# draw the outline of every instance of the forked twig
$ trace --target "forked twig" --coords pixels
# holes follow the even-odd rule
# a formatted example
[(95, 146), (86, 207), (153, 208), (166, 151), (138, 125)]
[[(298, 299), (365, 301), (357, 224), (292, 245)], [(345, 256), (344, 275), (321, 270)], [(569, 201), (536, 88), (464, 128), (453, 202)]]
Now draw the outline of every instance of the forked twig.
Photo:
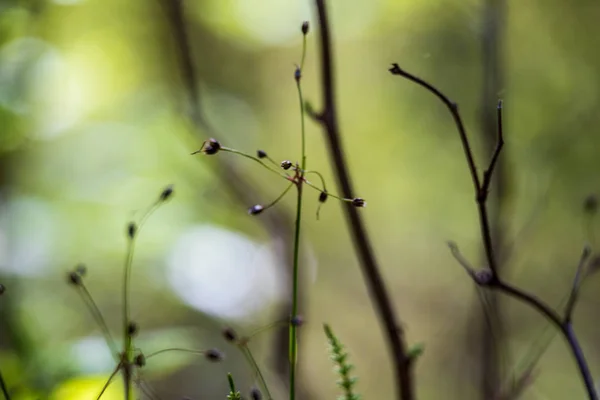
[[(599, 400), (590, 370), (572, 325), (571, 314), (576, 302), (579, 277), (587, 256), (585, 250), (580, 262), (579, 270), (571, 297), (571, 304), (567, 308), (567, 312), (564, 318), (539, 298), (506, 282), (498, 276), (495, 257), (492, 244), (491, 233), (486, 204), (489, 186), (492, 179), (495, 166), (504, 142), (502, 130), (502, 122), (498, 120), (498, 142), (490, 163), (484, 174), (483, 181), (479, 178), (471, 147), (457, 105), (438, 89), (424, 80), (413, 75), (402, 69), (395, 62), (389, 70), (392, 74), (401, 76), (423, 87), (432, 93), (446, 105), (453, 118), (459, 134), (472, 179), (479, 213), (479, 220), (484, 247), (490, 270), (477, 271), (471, 274), (477, 284), (502, 292), (532, 307), (553, 323), (567, 341), (570, 350), (576, 361), (581, 376), (584, 382), (588, 396), (590, 400)], [(502, 117), (502, 103), (499, 102), (498, 118)], [(459, 263), (466, 268), (463, 262)]]

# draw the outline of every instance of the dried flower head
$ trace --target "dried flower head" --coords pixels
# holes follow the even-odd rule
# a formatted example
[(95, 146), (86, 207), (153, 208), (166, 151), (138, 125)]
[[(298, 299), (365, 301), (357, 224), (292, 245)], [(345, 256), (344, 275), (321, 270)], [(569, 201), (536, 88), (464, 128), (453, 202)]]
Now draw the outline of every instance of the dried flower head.
[(223, 353), (217, 349), (210, 349), (206, 351), (205, 350), (204, 354), (207, 359), (214, 362), (223, 361), (224, 357)]
[(146, 364), (146, 359), (144, 355), (140, 353), (140, 354), (137, 355), (134, 360), (134, 364), (140, 368), (145, 366)]
[(355, 207), (366, 207), (366, 203), (367, 204), (365, 200), (361, 198), (354, 198), (353, 200), (352, 198), (351, 204)]
[(225, 328), (222, 332), (223, 337), (228, 341), (231, 342), (236, 342), (238, 337), (237, 334), (233, 328), (227, 327), (229, 328)]
[(264, 209), (265, 208), (261, 205), (254, 205), (248, 209), (248, 214), (251, 215), (257, 215), (261, 213)]
[(217, 153), (221, 148), (220, 142), (213, 138), (211, 138), (203, 143), (202, 147), (198, 150), (192, 153), (192, 155), (199, 153), (203, 153), (207, 155), (213, 155)]
[(127, 232), (129, 238), (132, 239), (134, 238), (137, 230), (137, 227), (135, 223), (134, 222), (130, 222), (128, 225)]
[(303, 34), (303, 35), (307, 35), (309, 31), (309, 22), (307, 21), (305, 21), (302, 23), (301, 30)]
[(258, 388), (252, 388), (250, 392), (250, 398), (253, 400), (262, 400), (262, 394)]
[(287, 160), (285, 160), (281, 162), (281, 168), (285, 170), (289, 170), (292, 166), (293, 165), (291, 161)]
[(135, 322), (131, 321), (132, 322), (129, 322), (127, 329), (128, 334), (131, 336), (133, 336), (137, 334), (139, 330), (139, 326)]
[(165, 201), (169, 199), (172, 196), (173, 192), (173, 185), (168, 185), (162, 192), (160, 196), (160, 201), (164, 202)]
[(82, 279), (80, 274), (79, 274), (75, 271), (70, 271), (67, 276), (68, 280), (69, 283), (75, 286), (78, 286), (82, 284)]
[(297, 82), (299, 82), (301, 78), (302, 74), (301, 75), (301, 70), (299, 66), (296, 66), (295, 72), (294, 73), (294, 77)]
[(257, 153), (257, 157), (260, 159), (266, 158), (268, 156), (266, 152), (262, 150), (258, 150)]
[(296, 326), (296, 327), (301, 326), (304, 322), (303, 316), (297, 315), (293, 317), (292, 317), (290, 321), (291, 325)]
[(319, 198), (319, 202), (321, 203), (325, 203), (328, 197), (328, 195), (327, 191), (324, 191), (320, 193)]

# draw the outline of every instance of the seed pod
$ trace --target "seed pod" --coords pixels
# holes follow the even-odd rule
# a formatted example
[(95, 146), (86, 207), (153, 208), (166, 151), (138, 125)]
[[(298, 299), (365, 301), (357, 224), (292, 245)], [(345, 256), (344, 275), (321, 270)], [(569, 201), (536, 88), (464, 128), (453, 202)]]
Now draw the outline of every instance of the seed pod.
[(224, 356), (222, 352), (217, 349), (210, 349), (204, 352), (204, 353), (207, 359), (211, 361), (216, 362), (223, 360)]
[(301, 27), (301, 30), (303, 34), (304, 35), (308, 34), (309, 30), (309, 23), (308, 21), (304, 21)]
[(360, 198), (354, 198), (351, 202), (351, 204), (355, 207), (366, 207), (366, 202), (364, 199)]
[(281, 168), (285, 170), (289, 170), (292, 166), (293, 165), (291, 161), (287, 160), (285, 160), (281, 162)]
[(248, 209), (248, 214), (253, 215), (257, 215), (261, 213), (264, 209), (265, 208), (261, 205), (254, 205)]
[(257, 153), (257, 157), (260, 159), (266, 158), (268, 156), (266, 152), (262, 150), (258, 150)]

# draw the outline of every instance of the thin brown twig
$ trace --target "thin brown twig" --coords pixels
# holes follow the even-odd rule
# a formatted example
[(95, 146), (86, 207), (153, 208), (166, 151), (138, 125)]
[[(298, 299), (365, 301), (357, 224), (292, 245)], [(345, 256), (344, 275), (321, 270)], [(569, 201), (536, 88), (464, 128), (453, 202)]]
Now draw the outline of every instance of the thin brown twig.
[[(528, 305), (552, 322), (561, 333), (567, 342), (570, 350), (576, 362), (590, 400), (599, 400), (590, 370), (570, 320), (564, 319), (553, 309), (535, 295), (531, 294), (504, 281), (497, 275), (496, 262), (492, 246), (491, 233), (487, 213), (487, 193), (482, 190), (483, 186), (476, 172), (476, 165), (473, 158), (471, 148), (457, 106), (449, 98), (436, 88), (427, 82), (401, 69), (395, 62), (389, 70), (392, 74), (401, 76), (420, 85), (434, 94), (446, 105), (453, 117), (461, 139), (473, 181), (479, 213), (480, 225), (486, 254), (489, 264), (489, 270), (483, 270), (486, 279), (473, 279), (478, 285), (502, 292)], [(498, 156), (492, 158), (488, 171), (493, 171), (492, 164)], [(480, 278), (482, 274), (475, 272), (475, 277)], [(489, 180), (493, 179), (490, 172)], [(503, 137), (500, 131), (499, 138)], [(503, 124), (498, 124), (500, 129)], [(502, 147), (498, 145), (497, 149)]]
[[(380, 321), (383, 326), (388, 346), (393, 360), (395, 381), (398, 399), (411, 400), (415, 397), (411, 358), (409, 357), (403, 330), (397, 319), (390, 295), (386, 287), (373, 251), (371, 245), (370, 240), (358, 211), (351, 204), (347, 204), (344, 208), (354, 244), (360, 263), (363, 275), (376, 309)], [(323, 111), (315, 115), (325, 131), (330, 155), (335, 171), (336, 177), (342, 196), (346, 198), (353, 198), (353, 190), (350, 176), (342, 147), (335, 100), (335, 86), (333, 64), (333, 54), (329, 20), (325, 0), (315, 0), (320, 31), (321, 74), (323, 103)]]

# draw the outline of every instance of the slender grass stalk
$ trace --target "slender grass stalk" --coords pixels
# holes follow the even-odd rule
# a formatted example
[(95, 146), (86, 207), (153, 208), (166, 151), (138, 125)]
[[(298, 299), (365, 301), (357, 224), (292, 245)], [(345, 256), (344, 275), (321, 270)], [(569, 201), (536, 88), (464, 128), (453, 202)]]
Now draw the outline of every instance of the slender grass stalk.
[(301, 85), (302, 67), (304, 64), (306, 49), (306, 32), (303, 36), (303, 45), (301, 66), (296, 69), (295, 76), (299, 102), (301, 122), (301, 167), (296, 184), (297, 188), (297, 202), (294, 241), (293, 270), (292, 281), (292, 314), (290, 320), (290, 341), (289, 345), (290, 351), (289, 400), (295, 400), (295, 392), (297, 367), (297, 322), (295, 319), (298, 313), (299, 254), (302, 212), (302, 202), (304, 175), (306, 168), (305, 123), (305, 109)]
[(268, 385), (260, 368), (249, 347), (245, 344), (246, 345), (240, 345), (240, 348), (246, 359), (251, 366), (255, 373), (261, 387), (266, 395), (268, 400), (274, 400), (269, 390)]
[(121, 369), (122, 365), (123, 364), (119, 363), (110, 376), (101, 390), (96, 399), (100, 400), (103, 395), (108, 388), (119, 371)]
[(0, 371), (0, 388), (2, 392), (5, 399), (6, 400), (11, 400), (11, 398), (9, 394), (8, 388), (4, 380), (3, 376)]

